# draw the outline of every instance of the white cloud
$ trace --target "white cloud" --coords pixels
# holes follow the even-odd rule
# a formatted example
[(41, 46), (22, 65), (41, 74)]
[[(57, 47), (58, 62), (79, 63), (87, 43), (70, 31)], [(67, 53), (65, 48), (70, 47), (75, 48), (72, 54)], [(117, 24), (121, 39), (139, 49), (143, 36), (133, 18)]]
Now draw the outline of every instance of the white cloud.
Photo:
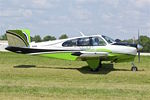
[(136, 0), (137, 3), (145, 4), (150, 3), (150, 0)]
[(86, 22), (90, 20), (92, 16), (92, 12), (89, 12), (91, 11), (87, 9), (82, 6), (75, 6), (73, 7), (69, 10), (69, 14), (70, 13), (68, 16), (69, 18), (77, 22)]
[(32, 3), (36, 5), (41, 7), (45, 6), (48, 2), (47, 0), (32, 0)]
[(106, 3), (112, 6), (117, 7), (119, 5), (119, 1), (121, 0), (106, 0), (102, 2), (105, 3)]
[[(43, 28), (45, 31), (45, 33), (49, 33), (49, 31), (54, 32), (55, 34), (56, 30), (59, 34), (60, 30), (69, 30), (71, 31), (67, 31), (71, 36), (71, 32), (76, 28), (77, 29), (84, 30), (85, 33), (89, 32), (90, 33), (95, 33), (100, 32), (105, 33), (120, 33), (124, 32), (128, 33), (129, 32), (128, 36), (130, 36), (130, 32), (136, 32), (138, 28), (143, 28), (144, 32), (150, 33), (150, 13), (149, 15), (150, 9), (150, 0), (12, 0), (3, 0), (3, 2), (0, 2), (0, 20), (1, 24), (6, 26), (11, 25), (16, 28), (21, 27), (29, 27), (29, 29), (37, 34), (39, 34), (43, 33)], [(110, 36), (113, 35), (109, 34)], [(51, 28), (51, 30), (48, 29)]]
[(32, 11), (28, 9), (12, 9), (8, 8), (6, 9), (5, 9), (0, 12), (0, 16), (3, 17), (13, 17), (11, 18), (16, 17), (31, 17), (32, 15)]
[(100, 1), (98, 0), (76, 0), (77, 3), (94, 3)]
[(150, 5), (150, 0), (135, 0), (137, 6), (141, 7), (146, 5)]
[(73, 13), (74, 18), (81, 20), (88, 20), (90, 18), (91, 14), (89, 11), (82, 9), (77, 9), (73, 12), (74, 14)]
[(49, 8), (56, 7), (60, 4), (60, 0), (32, 0), (31, 3), (32, 1), (31, 6), (33, 6), (35, 8), (41, 8), (41, 9), (45, 8)]
[(28, 9), (27, 10), (21, 11), (24, 17), (31, 17), (32, 15), (32, 11)]
[(3, 17), (16, 17), (20, 16), (20, 14), (19, 10), (9, 9), (5, 9), (0, 11), (0, 16)]
[(0, 17), (7, 17), (11, 15), (11, 12), (8, 10), (4, 10), (6, 11), (0, 11)]
[(72, 22), (68, 16), (53, 16), (55, 17), (50, 17), (47, 19), (43, 19), (38, 23), (41, 24), (45, 25), (54, 24), (60, 24), (64, 23), (62, 24), (67, 23), (71, 23)]
[(105, 14), (102, 14), (101, 17), (103, 20), (110, 21), (111, 19), (112, 17), (113, 19), (113, 14), (109, 13)]

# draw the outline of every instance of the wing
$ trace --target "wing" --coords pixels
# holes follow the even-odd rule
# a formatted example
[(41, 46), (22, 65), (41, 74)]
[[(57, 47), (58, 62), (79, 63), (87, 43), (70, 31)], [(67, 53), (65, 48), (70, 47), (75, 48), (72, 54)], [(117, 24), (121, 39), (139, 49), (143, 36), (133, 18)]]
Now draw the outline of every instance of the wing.
[(109, 53), (107, 52), (89, 52), (85, 51), (81, 51), (79, 52), (75, 52), (71, 55), (78, 56), (78, 59), (76, 60), (83, 60), (81, 61), (91, 60), (100, 59), (101, 58), (102, 59), (107, 58), (107, 57)]
[(104, 57), (108, 56), (108, 52), (91, 52), (81, 51), (82, 55), (81, 53), (80, 57)]
[(105, 60), (103, 59), (107, 59), (109, 53), (107, 52), (93, 52), (83, 51), (79, 51), (81, 52), (76, 53), (78, 52), (72, 54), (78, 56), (77, 60), (79, 60), (86, 61), (91, 69), (95, 70), (96, 69), (97, 69), (100, 63), (100, 61)]

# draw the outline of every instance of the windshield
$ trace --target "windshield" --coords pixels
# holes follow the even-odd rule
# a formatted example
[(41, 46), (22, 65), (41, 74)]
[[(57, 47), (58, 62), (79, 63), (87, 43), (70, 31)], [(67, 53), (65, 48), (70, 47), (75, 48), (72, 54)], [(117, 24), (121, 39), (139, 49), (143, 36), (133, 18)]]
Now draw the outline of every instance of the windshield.
[(110, 45), (110, 43), (114, 43), (116, 41), (111, 38), (103, 35), (102, 36)]

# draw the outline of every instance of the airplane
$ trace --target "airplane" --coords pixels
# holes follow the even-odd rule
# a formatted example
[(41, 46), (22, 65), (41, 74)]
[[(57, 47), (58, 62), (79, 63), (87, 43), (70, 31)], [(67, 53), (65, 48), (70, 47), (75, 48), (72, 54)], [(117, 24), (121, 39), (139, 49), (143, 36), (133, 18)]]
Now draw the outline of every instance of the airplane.
[[(134, 62), (134, 59), (138, 52), (139, 63), (140, 61), (140, 51), (143, 47), (139, 44), (139, 34), (138, 37), (138, 44), (132, 44), (120, 42), (116, 42), (116, 41), (107, 36), (101, 35), (97, 35), (85, 36), (82, 32), (81, 35), (83, 36), (65, 39), (56, 40), (52, 41), (41, 42), (35, 43), (36, 42), (31, 42), (30, 34), (30, 30), (26, 29), (17, 29), (15, 30), (8, 30), (7, 29), (6, 34), (8, 41), (8, 45), (10, 45), (4, 49), (11, 51), (12, 52), (24, 54), (33, 55), (46, 57), (53, 58), (68, 60), (86, 61), (92, 71), (99, 71), (99, 70), (102, 66), (102, 61), (108, 61), (117, 63), (124, 62)], [(132, 63), (131, 71), (138, 71), (138, 68)]]

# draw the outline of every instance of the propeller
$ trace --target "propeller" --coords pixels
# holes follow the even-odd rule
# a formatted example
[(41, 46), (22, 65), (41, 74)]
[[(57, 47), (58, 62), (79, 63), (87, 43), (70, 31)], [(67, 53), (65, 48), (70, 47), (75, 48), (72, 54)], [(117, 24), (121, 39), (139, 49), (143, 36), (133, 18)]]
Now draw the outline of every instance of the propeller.
[(140, 45), (140, 34), (138, 29), (138, 40), (137, 47), (138, 57), (138, 61), (140, 64), (140, 50), (144, 48)]

